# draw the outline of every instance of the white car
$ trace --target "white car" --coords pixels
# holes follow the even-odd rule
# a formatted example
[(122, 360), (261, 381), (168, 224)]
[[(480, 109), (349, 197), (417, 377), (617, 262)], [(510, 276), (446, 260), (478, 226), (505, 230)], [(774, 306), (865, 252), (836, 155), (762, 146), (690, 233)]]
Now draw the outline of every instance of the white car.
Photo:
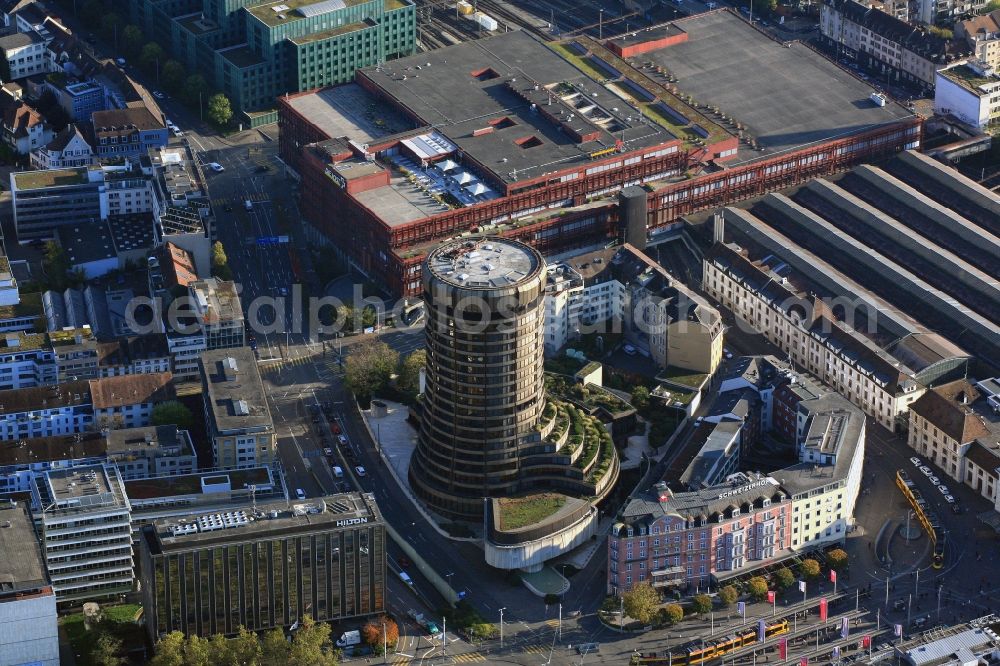
[(911, 457), (910, 460), (911, 463), (918, 468), (922, 466), (923, 464), (920, 458), (916, 457)]
[(207, 164), (209, 168), (216, 172), (222, 172), (226, 169), (220, 164), (216, 162), (212, 162)]
[(362, 466), (355, 466), (355, 471), (359, 477), (363, 477), (366, 476), (366, 471), (364, 467)]
[(927, 465), (919, 467), (919, 471), (923, 474), (928, 477), (932, 475), (932, 471)]
[(933, 475), (929, 476), (928, 475), (928, 480), (935, 486), (939, 486), (940, 484), (940, 479), (937, 477)]
[(947, 493), (944, 497), (945, 501), (949, 503), (950, 504), (955, 504), (956, 500), (952, 495), (948, 494)]
[(939, 485), (938, 488), (942, 495), (949, 495), (950, 493), (948, 487), (944, 485)]
[(342, 434), (338, 436), (338, 440), (340, 444), (344, 445), (348, 444), (349, 441), (346, 435)]
[(174, 126), (170, 128), (170, 130), (174, 135), (175, 137), (179, 137), (183, 136), (183, 132), (176, 126)]
[(635, 355), (637, 351), (635, 347), (629, 344), (625, 344), (623, 348), (624, 352), (628, 355)]
[(165, 94), (159, 91), (152, 91), (152, 95), (157, 99), (161, 99), (161, 100), (166, 98)]

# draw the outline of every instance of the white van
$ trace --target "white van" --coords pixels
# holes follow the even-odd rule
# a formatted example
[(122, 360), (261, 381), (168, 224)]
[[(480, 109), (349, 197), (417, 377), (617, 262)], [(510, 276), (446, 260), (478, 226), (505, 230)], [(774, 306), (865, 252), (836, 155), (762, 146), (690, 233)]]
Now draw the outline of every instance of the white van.
[(400, 580), (412, 588), (414, 584), (412, 579), (410, 577), (406, 572), (400, 572), (399, 575)]
[(297, 489), (296, 490), (296, 495), (299, 500), (304, 500), (306, 499), (306, 495), (303, 489), (299, 488)]
[(247, 199), (244, 203), (245, 209), (247, 211), (251, 211), (253, 206), (251, 200)]
[(338, 479), (340, 479), (344, 477), (344, 473), (341, 467), (337, 466), (333, 466), (332, 469), (334, 476)]

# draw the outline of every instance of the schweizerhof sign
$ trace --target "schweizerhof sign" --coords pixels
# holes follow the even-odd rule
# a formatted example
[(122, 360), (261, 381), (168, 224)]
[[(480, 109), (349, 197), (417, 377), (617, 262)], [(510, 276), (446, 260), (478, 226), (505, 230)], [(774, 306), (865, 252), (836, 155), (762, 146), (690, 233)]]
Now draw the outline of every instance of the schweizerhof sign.
[(750, 490), (768, 485), (769, 479), (765, 478), (754, 482), (719, 494), (717, 499), (722, 500), (737, 495)]

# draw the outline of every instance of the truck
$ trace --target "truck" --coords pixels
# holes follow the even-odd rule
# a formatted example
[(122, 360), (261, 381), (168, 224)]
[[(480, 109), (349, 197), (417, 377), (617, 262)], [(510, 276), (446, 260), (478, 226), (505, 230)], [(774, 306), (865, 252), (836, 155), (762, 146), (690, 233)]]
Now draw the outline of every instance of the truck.
[(351, 630), (343, 633), (340, 638), (336, 642), (336, 646), (342, 648), (357, 645), (361, 643), (360, 630)]

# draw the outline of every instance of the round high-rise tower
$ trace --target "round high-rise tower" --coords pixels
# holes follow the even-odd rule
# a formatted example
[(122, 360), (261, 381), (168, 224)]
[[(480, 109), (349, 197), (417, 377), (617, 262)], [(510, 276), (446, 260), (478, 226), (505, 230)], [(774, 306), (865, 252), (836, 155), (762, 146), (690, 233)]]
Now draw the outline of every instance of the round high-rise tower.
[(423, 296), (425, 301), (427, 362), (419, 441), (408, 471), (412, 487), (432, 508), (444, 515), (480, 521), (483, 514), (482, 497), (504, 497), (519, 492), (522, 478), (521, 460), (530, 446), (545, 405), (543, 359), (545, 260), (535, 249), (516, 241), (493, 238), (446, 243), (429, 253), (423, 268)]

